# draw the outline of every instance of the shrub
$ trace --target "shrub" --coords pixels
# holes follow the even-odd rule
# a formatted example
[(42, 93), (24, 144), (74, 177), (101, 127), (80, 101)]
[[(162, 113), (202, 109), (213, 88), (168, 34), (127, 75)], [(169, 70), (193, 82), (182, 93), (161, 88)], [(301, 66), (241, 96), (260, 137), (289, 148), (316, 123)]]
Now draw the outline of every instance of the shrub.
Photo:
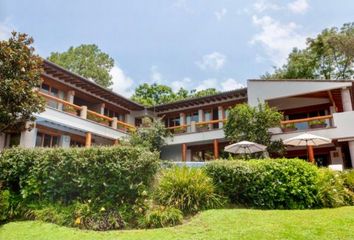
[(219, 192), (229, 198), (232, 203), (243, 204), (248, 206), (271, 209), (301, 209), (315, 207), (317, 203), (318, 185), (317, 186), (318, 175), (317, 168), (301, 160), (295, 159), (268, 159), (264, 160), (236, 161), (217, 161), (207, 164), (206, 169), (207, 173), (213, 180)]
[(60, 148), (52, 149), (39, 148), (33, 149), (27, 149), (15, 148), (3, 151), (0, 156), (0, 181), (4, 182), (6, 187), (12, 191), (21, 195), (22, 198), (28, 202), (46, 201), (51, 202), (60, 202), (68, 204), (77, 200), (82, 201), (91, 201), (97, 204), (109, 204), (113, 205), (122, 204), (134, 204), (138, 197), (141, 190), (149, 187), (159, 167), (158, 153), (153, 153), (143, 148), (124, 146), (106, 147), (76, 148), (64, 149)]
[(343, 173), (344, 183), (344, 184), (350, 191), (354, 192), (354, 170), (349, 170), (351, 171), (347, 171)]
[(194, 213), (200, 210), (218, 207), (222, 205), (222, 201), (219, 196), (215, 192), (215, 188), (213, 184), (212, 179), (208, 177), (202, 169), (183, 167), (173, 167), (173, 168), (164, 170), (159, 179), (157, 188), (155, 192), (155, 197), (158, 203), (164, 206), (173, 207), (178, 209), (185, 213)]
[(0, 222), (2, 221), (6, 221), (8, 218), (9, 211), (10, 205), (10, 192), (7, 190), (0, 190)]
[(325, 168), (319, 170), (319, 202), (321, 207), (337, 207), (349, 205), (353, 205), (353, 193), (346, 189), (344, 183), (343, 177), (342, 177), (340, 172), (335, 171)]
[(174, 226), (183, 222), (183, 215), (181, 211), (178, 209), (170, 207), (166, 207), (160, 206), (153, 209), (147, 211), (146, 215), (142, 218), (140, 225), (143, 227), (148, 228), (154, 228), (167, 227)]

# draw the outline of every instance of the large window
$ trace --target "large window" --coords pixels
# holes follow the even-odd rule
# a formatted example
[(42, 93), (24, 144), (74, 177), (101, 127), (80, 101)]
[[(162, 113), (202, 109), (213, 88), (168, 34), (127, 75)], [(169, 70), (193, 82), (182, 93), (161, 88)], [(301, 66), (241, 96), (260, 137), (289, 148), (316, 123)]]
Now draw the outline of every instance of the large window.
[(45, 133), (38, 132), (37, 134), (36, 141), (36, 147), (55, 147), (59, 146), (59, 144), (60, 136), (47, 134)]
[[(55, 97), (59, 97), (59, 91), (58, 89), (47, 84), (43, 83), (41, 86), (41, 91), (45, 93)], [(56, 108), (57, 110), (58, 106), (58, 102), (57, 102), (53, 100), (47, 100), (47, 104), (49, 107)]]

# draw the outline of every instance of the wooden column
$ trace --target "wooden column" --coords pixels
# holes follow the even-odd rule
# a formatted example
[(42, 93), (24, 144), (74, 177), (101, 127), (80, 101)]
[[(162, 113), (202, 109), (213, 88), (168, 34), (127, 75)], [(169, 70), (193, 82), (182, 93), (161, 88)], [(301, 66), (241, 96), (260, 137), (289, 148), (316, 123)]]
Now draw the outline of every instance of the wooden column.
[(119, 145), (120, 141), (119, 139), (115, 139), (114, 141), (114, 145)]
[(187, 148), (186, 144), (182, 144), (182, 161), (186, 161), (187, 153)]
[(219, 149), (218, 140), (216, 139), (215, 138), (213, 142), (214, 150), (214, 158), (215, 160), (219, 158)]
[(86, 134), (85, 147), (91, 147), (92, 137), (92, 136), (91, 132), (87, 132)]
[(313, 146), (307, 146), (308, 154), (308, 158), (309, 162), (314, 163), (315, 161), (314, 157), (314, 153)]

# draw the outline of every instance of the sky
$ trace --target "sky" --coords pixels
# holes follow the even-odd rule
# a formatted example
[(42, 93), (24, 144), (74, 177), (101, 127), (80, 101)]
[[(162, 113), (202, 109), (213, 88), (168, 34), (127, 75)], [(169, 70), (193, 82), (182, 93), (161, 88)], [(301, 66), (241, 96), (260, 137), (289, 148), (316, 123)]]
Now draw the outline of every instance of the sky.
[(180, 87), (199, 90), (210, 88), (226, 91), (246, 86), (247, 79), (254, 79), (268, 71), (272, 71), (274, 66), (280, 66), (285, 63), (288, 53), (295, 47), (304, 48), (307, 37), (313, 37), (327, 27), (340, 27), (343, 23), (354, 22), (354, 0), (222, 0), (98, 0), (46, 0), (0, 0), (0, 39), (7, 39), (12, 30), (28, 33), (35, 41), (34, 45), (38, 54), (46, 59), (52, 52), (63, 52), (71, 46), (77, 46), (81, 44), (97, 44), (101, 50), (109, 54), (116, 61), (111, 73), (114, 82), (113, 90), (128, 97), (132, 95), (136, 86), (142, 83), (156, 83), (168, 85), (177, 91)]

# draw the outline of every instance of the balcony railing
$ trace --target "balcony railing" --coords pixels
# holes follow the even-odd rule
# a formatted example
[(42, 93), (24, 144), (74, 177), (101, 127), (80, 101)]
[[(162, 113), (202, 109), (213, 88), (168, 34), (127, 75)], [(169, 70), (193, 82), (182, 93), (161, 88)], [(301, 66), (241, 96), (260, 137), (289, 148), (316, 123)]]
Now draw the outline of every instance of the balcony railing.
[(128, 124), (124, 122), (120, 121), (115, 117), (112, 118), (96, 112), (91, 110), (87, 109), (87, 106), (79, 106), (64, 100), (48, 94), (39, 91), (38, 94), (46, 99), (47, 102), (54, 102), (58, 104), (62, 104), (62, 109), (58, 109), (61, 110), (69, 114), (93, 121), (99, 124), (112, 127), (114, 129), (118, 129), (124, 131), (133, 131), (135, 130), (135, 126)]
[(189, 124), (180, 125), (166, 128), (174, 134), (192, 133), (199, 132), (203, 132), (218, 129), (220, 129), (220, 125), (218, 124), (226, 122), (226, 119), (217, 119), (219, 120), (214, 120), (199, 122), (195, 122), (193, 121)]
[(290, 132), (300, 130), (315, 129), (332, 127), (332, 120), (333, 116), (331, 115), (324, 115), (326, 116), (309, 117), (311, 118), (298, 119), (281, 121), (282, 131), (285, 132)]

